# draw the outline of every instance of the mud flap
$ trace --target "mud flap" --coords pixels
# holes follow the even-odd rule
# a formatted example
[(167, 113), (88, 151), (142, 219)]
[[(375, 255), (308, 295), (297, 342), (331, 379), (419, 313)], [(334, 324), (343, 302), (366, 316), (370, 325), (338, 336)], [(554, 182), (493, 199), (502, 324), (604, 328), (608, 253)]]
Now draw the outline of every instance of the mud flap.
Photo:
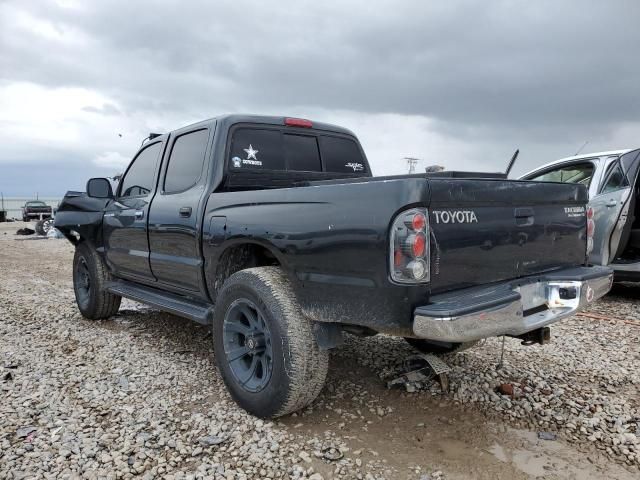
[(316, 341), (320, 350), (329, 350), (343, 344), (344, 340), (342, 334), (342, 329), (340, 325), (334, 323), (314, 322), (313, 330)]

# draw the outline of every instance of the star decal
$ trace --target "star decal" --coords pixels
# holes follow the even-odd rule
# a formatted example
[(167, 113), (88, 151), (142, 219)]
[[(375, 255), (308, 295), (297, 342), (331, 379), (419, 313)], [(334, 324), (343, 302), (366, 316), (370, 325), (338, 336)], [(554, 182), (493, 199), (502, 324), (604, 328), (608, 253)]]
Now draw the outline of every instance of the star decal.
[(243, 149), (247, 154), (247, 158), (248, 160), (251, 159), (257, 160), (256, 155), (259, 151), (258, 150), (254, 150), (251, 144), (250, 144), (248, 149)]

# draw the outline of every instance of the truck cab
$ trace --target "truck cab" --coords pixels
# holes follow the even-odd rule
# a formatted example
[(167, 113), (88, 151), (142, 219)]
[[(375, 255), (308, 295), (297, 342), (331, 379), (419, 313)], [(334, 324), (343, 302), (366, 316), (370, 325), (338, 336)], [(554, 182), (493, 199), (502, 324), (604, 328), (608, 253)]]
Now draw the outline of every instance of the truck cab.
[[(104, 212), (103, 237), (106, 260), (115, 275), (207, 300), (209, 296), (205, 278), (203, 250), (212, 245), (223, 227), (222, 217), (204, 213), (215, 211), (219, 193), (290, 187), (302, 181), (365, 177), (370, 176), (368, 162), (355, 136), (346, 129), (298, 119), (230, 115), (195, 124), (149, 140), (134, 157), (119, 183), (113, 201)], [(212, 240), (203, 242), (202, 235)], [(204, 192), (218, 192), (209, 195)]]

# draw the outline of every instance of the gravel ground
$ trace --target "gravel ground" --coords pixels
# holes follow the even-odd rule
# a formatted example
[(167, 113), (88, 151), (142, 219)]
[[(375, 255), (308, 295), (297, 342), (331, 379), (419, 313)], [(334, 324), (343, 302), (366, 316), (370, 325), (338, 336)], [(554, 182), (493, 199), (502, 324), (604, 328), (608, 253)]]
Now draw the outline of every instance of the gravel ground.
[[(0, 478), (209, 478), (224, 479), (265, 478), (467, 479), (476, 478), (638, 478), (640, 462), (640, 315), (637, 307), (640, 287), (624, 286), (592, 307), (588, 316), (575, 316), (552, 329), (553, 341), (547, 346), (525, 347), (507, 338), (503, 368), (497, 370), (501, 341), (494, 338), (469, 351), (444, 358), (451, 366), (451, 393), (443, 394), (435, 384), (418, 385), (415, 392), (385, 389), (383, 378), (413, 351), (401, 340), (382, 336), (364, 339), (350, 337), (332, 356), (327, 387), (311, 408), (275, 422), (263, 422), (243, 412), (231, 401), (211, 360), (211, 338), (206, 328), (125, 300), (115, 318), (98, 322), (87, 321), (78, 314), (71, 287), (72, 246), (63, 240), (26, 240), (11, 235), (21, 224), (0, 224)], [(509, 389), (506, 396), (495, 391), (500, 384)]]

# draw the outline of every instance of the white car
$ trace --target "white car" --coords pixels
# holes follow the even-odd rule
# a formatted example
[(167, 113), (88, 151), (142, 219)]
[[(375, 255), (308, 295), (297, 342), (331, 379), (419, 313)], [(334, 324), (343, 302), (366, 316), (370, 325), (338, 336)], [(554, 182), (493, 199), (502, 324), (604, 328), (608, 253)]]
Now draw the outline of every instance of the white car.
[(614, 269), (616, 281), (640, 281), (640, 186), (638, 181), (640, 162), (640, 149), (628, 149), (614, 151), (586, 154), (560, 159), (533, 170), (519, 178), (526, 180), (551, 181), (569, 183), (579, 183), (585, 185), (589, 192), (589, 207), (591, 207), (595, 228), (592, 251), (589, 256), (590, 262), (597, 265), (609, 265)]

